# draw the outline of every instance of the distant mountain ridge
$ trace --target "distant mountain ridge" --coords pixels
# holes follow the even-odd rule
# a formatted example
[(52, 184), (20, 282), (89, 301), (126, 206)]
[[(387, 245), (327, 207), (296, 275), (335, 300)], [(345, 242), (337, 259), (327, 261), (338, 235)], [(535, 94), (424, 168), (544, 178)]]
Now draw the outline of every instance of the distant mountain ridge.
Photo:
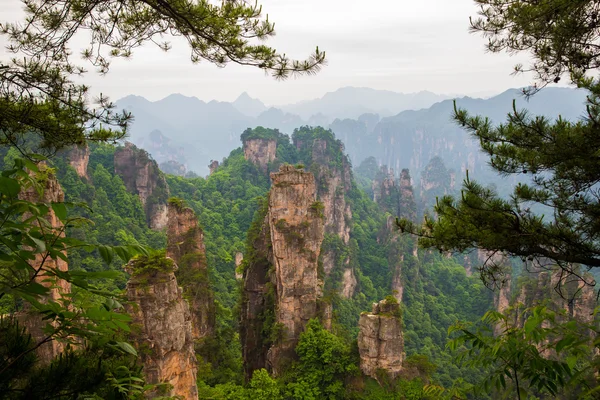
[[(132, 112), (135, 118), (130, 130), (130, 141), (150, 152), (159, 163), (176, 160), (190, 169), (203, 175), (208, 172), (208, 165), (211, 160), (218, 160), (228, 155), (230, 150), (240, 145), (239, 136), (246, 128), (260, 126), (277, 129), (285, 133), (291, 134), (295, 128), (306, 125), (327, 127), (336, 118), (348, 116), (358, 116), (368, 110), (390, 116), (388, 109), (409, 109), (426, 104), (431, 106), (440, 96), (427, 92), (406, 95), (399, 93), (363, 88), (343, 88), (337, 91), (325, 94), (322, 98), (281, 108), (268, 106), (244, 92), (234, 102), (204, 101), (197, 98), (178, 94), (172, 94), (158, 101), (150, 101), (140, 96), (130, 95), (115, 102), (117, 107)], [(172, 149), (163, 149), (159, 151), (155, 142), (148, 138), (149, 133), (158, 131), (162, 136), (171, 140)], [(292, 112), (293, 107), (299, 108), (300, 113)], [(374, 104), (373, 108), (368, 108), (366, 104)]]
[[(211, 160), (220, 160), (241, 144), (240, 135), (245, 129), (260, 126), (277, 129), (290, 135), (294, 129), (304, 125), (330, 127), (344, 143), (354, 165), (358, 166), (367, 157), (374, 156), (380, 164), (386, 164), (398, 172), (403, 168), (410, 168), (415, 177), (433, 156), (438, 155), (460, 175), (468, 168), (472, 173), (485, 168), (486, 158), (479, 151), (479, 147), (466, 132), (451, 121), (454, 100), (446, 99), (434, 102), (445, 96), (426, 92), (407, 94), (363, 88), (349, 87), (325, 94), (322, 98), (279, 108), (268, 106), (244, 92), (233, 102), (203, 101), (198, 98), (175, 94), (154, 102), (139, 96), (128, 96), (115, 102), (118, 108), (131, 111), (135, 118), (130, 130), (129, 140), (148, 151), (160, 163), (175, 161), (202, 175), (208, 174), (208, 165)], [(497, 122), (504, 121), (515, 99), (518, 108), (527, 108), (531, 114), (555, 117), (560, 114), (567, 119), (575, 119), (584, 114), (585, 92), (566, 88), (546, 88), (526, 102), (518, 89), (511, 89), (489, 99), (459, 98), (457, 104), (475, 114), (486, 116)], [(392, 115), (387, 114), (396, 107), (408, 107)], [(148, 137), (152, 131), (154, 139)]]
[(416, 110), (429, 107), (433, 104), (452, 97), (445, 95), (441, 95), (426, 91), (414, 93), (402, 93), (385, 90), (379, 90), (362, 87), (343, 87), (333, 92), (329, 92), (320, 98), (299, 103), (280, 106), (284, 110), (297, 114), (306, 119), (315, 114), (320, 113), (338, 118), (358, 118), (361, 114), (374, 113), (384, 116), (391, 116), (405, 110)]

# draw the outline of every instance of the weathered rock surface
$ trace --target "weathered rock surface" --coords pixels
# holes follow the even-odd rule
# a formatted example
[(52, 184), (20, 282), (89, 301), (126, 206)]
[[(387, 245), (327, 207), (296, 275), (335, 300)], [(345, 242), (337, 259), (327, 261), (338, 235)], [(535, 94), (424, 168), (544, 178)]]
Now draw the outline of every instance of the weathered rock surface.
[(87, 169), (89, 161), (90, 151), (88, 145), (82, 146), (76, 146), (72, 148), (69, 152), (67, 157), (69, 162), (70, 166), (74, 168), (77, 173), (79, 177), (89, 179), (87, 172)]
[[(272, 185), (264, 221), (254, 241), (255, 254), (249, 255), (244, 273), (244, 282), (241, 332), (244, 362), (246, 376), (250, 377), (254, 370), (266, 367), (275, 375), (280, 374), (288, 363), (295, 358), (294, 348), (308, 321), (320, 315), (319, 302), (322, 292), (322, 283), (318, 278), (317, 265), (324, 234), (324, 223), (316, 202), (316, 183), (313, 175), (288, 165), (281, 167), (279, 172), (271, 174)], [(271, 326), (265, 325), (266, 315), (275, 315)]]
[(315, 206), (316, 198), (316, 186), (314, 176), (290, 166), (283, 166), (278, 173), (271, 173), (272, 189), (269, 195), (268, 217), (273, 255), (272, 262), (275, 268), (274, 279), (276, 308), (275, 323), (281, 325), (282, 333), (278, 341), (269, 349), (268, 362), (275, 374), (279, 374), (283, 362), (294, 355), (294, 350), (300, 336), (309, 320), (318, 315), (317, 300), (321, 295), (321, 283), (318, 278), (317, 264), (324, 232), (322, 219)]
[(115, 172), (123, 179), (125, 185), (130, 192), (138, 195), (145, 210), (147, 223), (150, 228), (159, 230), (165, 228), (168, 221), (167, 200), (169, 196), (169, 190), (164, 176), (161, 172), (156, 162), (152, 160), (147, 152), (134, 146), (132, 143), (126, 142), (124, 147), (117, 148), (114, 157)]
[[(35, 203), (43, 203), (47, 205), (64, 202), (64, 193), (54, 173), (48, 173), (41, 196), (34, 188), (30, 188), (20, 193), (18, 198)], [(42, 301), (60, 301), (63, 297), (71, 292), (71, 287), (70, 283), (51, 274), (42, 271), (36, 277), (34, 281), (50, 289)], [(43, 330), (47, 323), (41, 315), (27, 309), (16, 316), (31, 335), (35, 343), (41, 342), (46, 336)], [(37, 348), (36, 352), (42, 363), (47, 364), (64, 351), (64, 345), (60, 342), (54, 340), (43, 344)], [(36, 269), (68, 271), (68, 263), (60, 258), (53, 259), (49, 257), (44, 260), (42, 253), (37, 255), (30, 265)], [(53, 230), (53, 234), (64, 237), (64, 233), (62, 230), (64, 226), (50, 206), (46, 218)], [(46, 169), (45, 165), (39, 165), (40, 170)]]
[[(310, 150), (312, 160), (311, 171), (315, 171), (315, 176), (317, 188), (317, 198), (323, 205), (322, 211), (324, 218), (326, 235), (333, 235), (339, 237), (344, 245), (348, 245), (350, 237), (350, 222), (352, 218), (352, 214), (350, 206), (346, 201), (345, 195), (349, 192), (352, 186), (352, 174), (350, 162), (344, 152), (343, 144), (339, 141), (334, 141), (318, 138), (309, 143), (294, 138), (294, 144), (300, 150)], [(324, 271), (327, 278), (336, 267), (342, 269), (346, 277), (350, 278), (354, 276), (354, 271), (344, 272), (352, 267), (349, 258), (342, 259), (332, 250), (325, 248), (322, 254), (322, 262)], [(346, 297), (350, 297), (354, 294), (356, 287), (356, 281), (348, 278), (340, 287), (340, 294)]]
[[(144, 265), (149, 260), (135, 259), (128, 264), (127, 269), (132, 275), (127, 285), (126, 292), (129, 303), (126, 308), (132, 319), (132, 336), (143, 365), (143, 372), (149, 384), (166, 383), (172, 387), (160, 395), (177, 396), (187, 400), (198, 400), (198, 392), (196, 382), (197, 363), (194, 351), (194, 343), (192, 331), (192, 318), (188, 303), (183, 297), (183, 291), (178, 285), (174, 271), (176, 267), (171, 259), (163, 258), (158, 265)], [(160, 397), (158, 393), (150, 393), (149, 398)]]
[(185, 297), (190, 301), (192, 320), (193, 339), (197, 340), (214, 334), (215, 314), (213, 296), (210, 286), (208, 275), (206, 259), (206, 252), (203, 237), (203, 230), (199, 227), (196, 215), (192, 209), (175, 202), (170, 202), (168, 206), (167, 249), (167, 256), (172, 258), (178, 266), (176, 274), (179, 283), (183, 288)]
[(359, 321), (358, 345), (360, 357), (360, 366), (363, 373), (379, 381), (378, 371), (383, 371), (393, 380), (403, 370), (403, 362), (405, 357), (401, 318), (398, 303), (383, 300), (377, 304), (373, 304), (373, 312), (361, 314)]
[(212, 175), (216, 170), (219, 166), (219, 162), (216, 160), (211, 160), (210, 164), (208, 165), (209, 169), (209, 175)]
[(245, 159), (259, 166), (262, 170), (266, 172), (268, 167), (268, 163), (274, 161), (276, 157), (277, 142), (273, 139), (261, 139), (257, 138), (255, 139), (251, 139), (244, 141), (243, 148)]

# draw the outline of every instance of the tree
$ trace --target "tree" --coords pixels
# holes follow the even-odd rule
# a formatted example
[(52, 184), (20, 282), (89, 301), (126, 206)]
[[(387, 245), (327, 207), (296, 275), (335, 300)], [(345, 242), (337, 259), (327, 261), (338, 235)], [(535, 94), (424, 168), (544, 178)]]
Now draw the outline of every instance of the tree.
[[(600, 21), (598, 17), (600, 2), (591, 0), (475, 0), (480, 6), (479, 17), (471, 20), (471, 30), (489, 38), (487, 49), (493, 52), (529, 52), (533, 61), (529, 67), (517, 65), (514, 72), (534, 72), (536, 83), (522, 92), (528, 96), (567, 75), (572, 85), (588, 91), (586, 115), (579, 121), (567, 121), (558, 116), (554, 121), (513, 108), (506, 122), (496, 126), (487, 118), (469, 115), (467, 111), (455, 107), (454, 120), (479, 140), (482, 150), (490, 155), (490, 165), (503, 176), (526, 175), (526, 183), (518, 183), (508, 199), (501, 198), (495, 190), (472, 181), (467, 174), (459, 199), (446, 196), (438, 199), (435, 209), (438, 218), (428, 217), (420, 227), (407, 220), (396, 220), (400, 229), (420, 236), (419, 244), (445, 251), (462, 251), (479, 248), (489, 251), (488, 261), (481, 268), (482, 279), (489, 284), (495, 284), (504, 272), (495, 254), (520, 257), (528, 268), (557, 268), (562, 271), (557, 288), (565, 281), (564, 273), (594, 285), (579, 272), (579, 264), (591, 268), (600, 267), (600, 161), (600, 80), (594, 77), (600, 65)], [(597, 361), (583, 351), (598, 346), (598, 341), (575, 336), (584, 327), (575, 320), (561, 327), (545, 309), (525, 310), (530, 317), (522, 324), (510, 322), (500, 313), (487, 314), (487, 322), (506, 326), (497, 336), (459, 326), (450, 331), (461, 333), (451, 344), (454, 348), (465, 343), (472, 365), (491, 367), (487, 383), (507, 390), (521, 399), (527, 393), (546, 393), (554, 397), (562, 388), (574, 384), (582, 386), (572, 354), (577, 354), (589, 370), (597, 369)], [(539, 350), (549, 344), (554, 345), (557, 354)], [(590, 393), (598, 393), (597, 382), (592, 382)], [(507, 389), (507, 380), (512, 381), (513, 389)]]
[[(466, 178), (459, 199), (446, 196), (439, 199), (435, 208), (437, 219), (428, 218), (421, 227), (404, 220), (398, 221), (400, 229), (420, 235), (420, 244), (426, 247), (436, 247), (443, 251), (463, 251), (475, 248), (516, 256), (537, 267), (558, 264), (565, 273), (579, 275), (572, 265), (579, 264), (592, 268), (600, 266), (600, 209), (598, 183), (600, 179), (600, 81), (584, 74), (598, 69), (600, 60), (599, 46), (600, 24), (597, 12), (600, 1), (547, 0), (543, 1), (475, 0), (481, 6), (479, 18), (471, 21), (471, 29), (489, 38), (488, 51), (497, 52), (505, 50), (509, 52), (529, 51), (534, 63), (528, 68), (517, 66), (516, 71), (535, 71), (537, 83), (523, 92), (532, 96), (536, 90), (552, 82), (558, 82), (563, 74), (568, 74), (572, 84), (589, 92), (587, 100), (587, 115), (579, 121), (566, 121), (559, 116), (553, 121), (513, 108), (506, 122), (495, 127), (489, 119), (480, 116), (472, 117), (464, 110), (455, 108), (454, 119), (480, 141), (481, 149), (491, 156), (490, 165), (502, 175), (526, 175), (530, 182), (518, 184), (508, 200), (501, 198), (496, 191)], [(491, 262), (482, 267), (482, 277), (488, 282), (494, 282), (500, 272), (498, 266)]]
[(102, 141), (119, 139), (125, 135), (132, 116), (126, 112), (115, 112), (114, 107), (106, 97), (100, 95), (93, 109), (87, 101), (88, 86), (73, 82), (72, 77), (85, 75), (85, 68), (75, 63), (69, 46), (75, 33), (88, 33), (89, 45), (80, 55), (102, 74), (108, 73), (111, 57), (130, 57), (135, 48), (150, 42), (167, 51), (172, 47), (165, 39), (167, 35), (183, 37), (189, 45), (191, 62), (204, 60), (223, 67), (230, 62), (260, 68), (280, 79), (296, 74), (314, 74), (325, 61), (325, 54), (318, 49), (304, 61), (291, 60), (286, 55), (258, 42), (274, 35), (274, 24), (261, 17), (262, 8), (242, 0), (225, 1), (218, 5), (206, 0), (23, 0), (27, 16), (25, 22), (0, 24), (0, 32), (6, 35), (10, 43), (8, 49), (16, 54), (14, 59), (0, 61), (0, 143), (23, 148), (34, 133), (36, 140), (33, 144), (36, 150), (52, 153), (60, 148), (90, 140)]

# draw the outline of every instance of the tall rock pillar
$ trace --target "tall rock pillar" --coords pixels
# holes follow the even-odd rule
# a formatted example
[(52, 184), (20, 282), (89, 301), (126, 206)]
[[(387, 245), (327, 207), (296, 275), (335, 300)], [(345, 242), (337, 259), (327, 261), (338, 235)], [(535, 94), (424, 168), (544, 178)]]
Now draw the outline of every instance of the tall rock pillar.
[(197, 367), (192, 330), (192, 318), (188, 303), (183, 297), (183, 291), (178, 285), (174, 272), (177, 267), (172, 259), (162, 256), (136, 257), (125, 267), (131, 275), (125, 292), (129, 301), (126, 309), (132, 318), (132, 335), (143, 365), (143, 372), (149, 384), (169, 384), (166, 392), (148, 394), (150, 398), (165, 396), (178, 396), (186, 400), (198, 400), (196, 380)]

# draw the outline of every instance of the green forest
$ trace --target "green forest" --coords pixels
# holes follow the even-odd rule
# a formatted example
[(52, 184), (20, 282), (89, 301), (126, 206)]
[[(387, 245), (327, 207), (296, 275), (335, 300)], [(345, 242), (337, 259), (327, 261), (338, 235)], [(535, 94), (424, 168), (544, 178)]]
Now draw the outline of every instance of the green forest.
[(420, 161), (419, 173), (384, 163), (374, 155), (353, 166), (345, 148), (374, 142), (391, 133), (365, 127), (348, 145), (324, 124), (299, 125), (289, 134), (264, 126), (235, 131), (229, 156), (211, 164), (207, 177), (187, 172), (174, 160), (163, 172), (149, 152), (129, 142), (129, 130), (136, 117), (101, 96), (91, 105), (84, 70), (69, 48), (78, 30), (91, 33), (91, 47), (82, 52), (83, 60), (106, 75), (114, 58), (126, 58), (146, 42), (170, 51), (170, 45), (158, 42), (167, 33), (187, 39), (191, 59), (221, 66), (231, 63), (260, 69), (277, 79), (308, 78), (326, 65), (325, 53), (318, 48), (304, 60), (295, 60), (257, 40), (274, 36), (274, 23), (262, 18), (262, 7), (242, 1), (120, 1), (25, 0), (26, 24), (4, 23), (0, 28), (9, 50), (24, 57), (0, 60), (0, 398), (12, 399), (451, 399), (600, 399), (596, 276), (600, 261), (598, 188), (600, 84), (596, 77), (599, 2), (478, 0), (479, 15), (471, 19), (471, 30), (487, 38), (489, 52), (527, 52), (533, 64), (515, 69), (535, 72), (536, 84), (522, 91), (527, 98), (563, 79), (586, 94), (585, 115), (578, 120), (533, 115), (515, 105), (503, 122), (476, 115), (456, 105), (447, 118), (476, 141), (497, 176), (513, 180), (481, 181), (445, 165), (455, 162), (442, 155)]

